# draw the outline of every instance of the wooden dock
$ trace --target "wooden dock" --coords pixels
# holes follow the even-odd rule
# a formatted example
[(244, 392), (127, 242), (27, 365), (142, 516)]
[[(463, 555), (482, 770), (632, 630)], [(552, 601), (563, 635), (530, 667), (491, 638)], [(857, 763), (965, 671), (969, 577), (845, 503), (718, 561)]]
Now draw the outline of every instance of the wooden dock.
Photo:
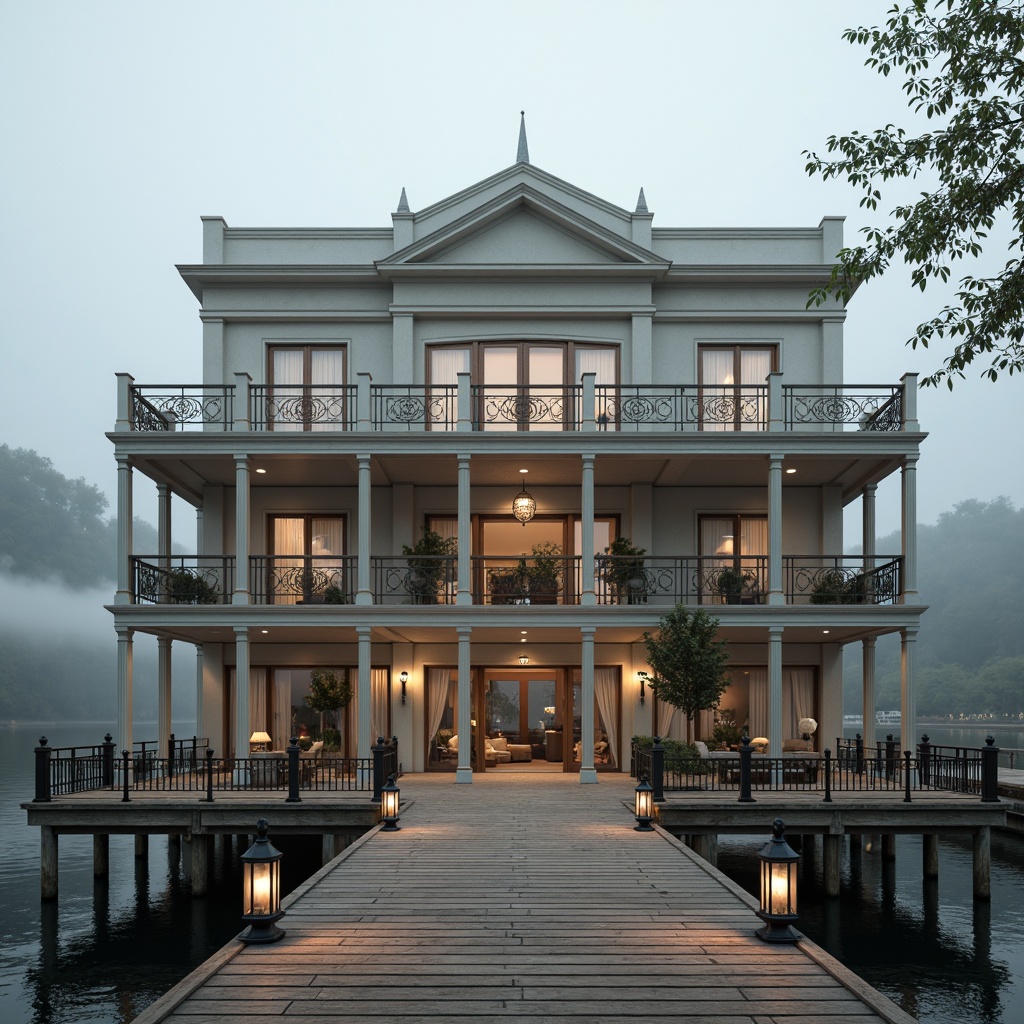
[[(753, 934), (759, 925), (751, 898), (666, 832), (636, 833), (630, 807), (634, 783), (624, 776), (604, 776), (597, 786), (580, 786), (574, 777), (524, 774), (515, 779), (487, 774), (465, 787), (428, 774), (402, 778), (403, 809), (400, 832), (372, 831), (330, 863), (286, 901), (285, 939), (270, 946), (229, 945), (135, 1019), (137, 1023), (269, 1024), (282, 1018), (307, 1018), (318, 1022), (384, 1020), (413, 1024), (451, 1020), (489, 1022), (512, 1017), (523, 1024), (558, 1024), (669, 1019), (695, 1024), (911, 1024), (913, 1019), (808, 941), (791, 947), (764, 944)], [(769, 835), (771, 812), (765, 808), (764, 834)]]

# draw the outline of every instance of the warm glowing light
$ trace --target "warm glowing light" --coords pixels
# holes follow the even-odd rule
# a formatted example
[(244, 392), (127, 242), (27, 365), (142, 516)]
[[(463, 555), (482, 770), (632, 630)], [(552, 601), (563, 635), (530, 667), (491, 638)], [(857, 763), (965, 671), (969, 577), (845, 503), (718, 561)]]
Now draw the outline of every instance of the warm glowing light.
[(770, 913), (781, 915), (796, 914), (795, 899), (795, 892), (792, 893), (793, 901), (791, 901), (791, 892), (789, 882), (789, 864), (772, 864), (771, 868), (770, 881)]

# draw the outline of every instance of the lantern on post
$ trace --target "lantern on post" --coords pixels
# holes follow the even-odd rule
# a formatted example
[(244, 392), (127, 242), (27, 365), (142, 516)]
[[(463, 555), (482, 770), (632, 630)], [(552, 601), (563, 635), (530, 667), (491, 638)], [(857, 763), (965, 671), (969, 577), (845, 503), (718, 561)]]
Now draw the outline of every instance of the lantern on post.
[(390, 775), (387, 784), (381, 789), (381, 819), (384, 824), (384, 830), (393, 831), (398, 830), (400, 791), (395, 782), (395, 775)]
[(755, 933), (765, 942), (790, 943), (799, 941), (800, 936), (791, 926), (798, 920), (797, 907), (797, 870), (800, 856), (785, 842), (783, 819), (775, 818), (773, 826), (773, 835), (759, 852), (760, 868), (760, 908), (756, 913), (765, 923), (764, 927)]
[(642, 776), (635, 790), (635, 816), (638, 824), (633, 828), (638, 831), (654, 831), (651, 824), (654, 815), (653, 800), (653, 789), (646, 776)]
[(281, 895), (280, 884), (280, 862), (283, 855), (267, 839), (268, 819), (260, 818), (257, 822), (257, 834), (255, 842), (241, 857), (243, 872), (243, 919), (249, 926), (238, 936), (241, 941), (248, 944), (269, 943), (279, 941), (286, 933), (275, 924), (285, 914), (280, 908)]

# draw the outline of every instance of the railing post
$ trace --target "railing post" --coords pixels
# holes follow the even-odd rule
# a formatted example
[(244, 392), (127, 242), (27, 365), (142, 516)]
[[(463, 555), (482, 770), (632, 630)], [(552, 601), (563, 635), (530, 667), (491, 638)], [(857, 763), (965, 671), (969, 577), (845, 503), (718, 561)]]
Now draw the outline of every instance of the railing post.
[(832, 754), (830, 748), (825, 748), (823, 752), (824, 758), (824, 785), (825, 793), (823, 802), (832, 802), (831, 791), (831, 768)]
[[(244, 432), (252, 429), (250, 417), (251, 401), (251, 390), (252, 378), (246, 371), (234, 372), (235, 381), (233, 403), (233, 420), (229, 426), (228, 422), (224, 423), (225, 428)], [(255, 418), (266, 427), (266, 416), (265, 411)]]
[(581, 375), (582, 390), (581, 419), (579, 429), (589, 432), (596, 431), (598, 426), (596, 419), (596, 372), (586, 372)]
[(357, 375), (357, 429), (361, 431), (368, 431), (372, 429), (371, 402), (371, 394), (372, 374), (361, 370)]
[(43, 735), (39, 741), (39, 745), (35, 750), (35, 793), (34, 802), (49, 802), (51, 798), (50, 776), (51, 749), (47, 744), (47, 738)]
[(175, 733), (170, 733), (168, 742), (167, 773), (170, 778), (175, 774)]
[(129, 778), (130, 768), (130, 759), (131, 755), (129, 750), (125, 749), (122, 752), (123, 791), (122, 802), (130, 802), (129, 790), (130, 786)]
[(783, 372), (772, 371), (767, 376), (768, 420), (768, 431), (782, 431), (785, 427), (785, 416), (782, 383)]
[(858, 775), (863, 773), (864, 769), (864, 746), (862, 734), (857, 733), (855, 739), (855, 746), (856, 750), (855, 759), (855, 770)]
[(911, 802), (911, 774), (912, 752), (907, 749), (904, 753), (905, 792), (904, 802)]
[(739, 752), (740, 762), (740, 789), (739, 802), (756, 802), (751, 795), (751, 775), (753, 750), (748, 736), (743, 735)]
[(457, 377), (457, 394), (456, 398), (457, 412), (457, 431), (473, 431), (472, 412), (471, 375), (467, 372), (458, 372)]
[(998, 802), (998, 764), (999, 748), (994, 746), (994, 737), (986, 736), (986, 745), (981, 751), (981, 802)]
[(920, 429), (917, 414), (918, 373), (906, 373), (901, 377), (902, 391), (901, 399), (902, 411), (902, 430), (915, 432)]
[(300, 776), (299, 772), (300, 750), (297, 737), (293, 736), (287, 749), (288, 763), (288, 775), (289, 791), (285, 802), (302, 802), (299, 793)]
[(885, 770), (887, 779), (891, 779), (895, 773), (896, 744), (891, 733), (886, 735), (885, 747), (886, 751)]
[(921, 784), (923, 788), (927, 788), (931, 786), (931, 747), (928, 734), (924, 734), (919, 745), (919, 771), (921, 779)]
[(207, 802), (213, 802), (213, 749), (207, 747), (205, 757), (207, 789)]
[(376, 742), (372, 749), (372, 784), (373, 788), (371, 802), (380, 803), (381, 799), (381, 792), (386, 782), (384, 774), (384, 757), (386, 749), (383, 737), (378, 737)]
[(114, 785), (114, 750), (115, 746), (110, 733), (106, 733), (102, 747), (102, 783), (103, 787), (112, 789)]
[(653, 792), (653, 801), (658, 802), (664, 802), (664, 747), (659, 736), (654, 736), (651, 754), (651, 784)]

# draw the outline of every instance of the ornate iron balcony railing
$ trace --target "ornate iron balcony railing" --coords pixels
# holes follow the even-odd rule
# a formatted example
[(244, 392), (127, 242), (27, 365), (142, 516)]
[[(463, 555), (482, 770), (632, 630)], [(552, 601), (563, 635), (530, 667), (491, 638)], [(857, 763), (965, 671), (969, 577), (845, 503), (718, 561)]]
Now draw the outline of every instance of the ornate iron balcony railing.
[(198, 430), (215, 424), (223, 429), (232, 429), (234, 387), (230, 385), (218, 386), (192, 385), (152, 385), (147, 387), (135, 386), (130, 387), (130, 412), (132, 429), (138, 431)]
[(604, 385), (595, 388), (595, 415), (599, 430), (639, 431), (664, 430), (670, 431), (693, 430), (719, 431), (734, 430), (762, 430), (768, 427), (768, 388), (764, 385), (734, 386)]
[(132, 598), (134, 602), (140, 604), (178, 604), (205, 605), (230, 603), (234, 585), (234, 558), (229, 556), (176, 555), (171, 557), (155, 555), (141, 555), (131, 557)]
[(355, 429), (357, 388), (353, 385), (285, 386), (251, 385), (250, 390), (250, 422), (252, 430), (285, 431), (334, 431)]
[(458, 389), (454, 386), (393, 385), (389, 386), (375, 386), (371, 388), (371, 417), (372, 429), (380, 431), (455, 430), (458, 420)]
[(807, 426), (825, 427), (832, 431), (857, 430), (882, 431), (899, 431), (903, 425), (902, 415), (903, 407), (901, 386), (868, 385), (814, 386), (803, 385), (789, 386), (783, 385), (786, 430), (798, 430)]
[(578, 385), (556, 385), (523, 386), (511, 385), (472, 385), (471, 390), (473, 405), (473, 430), (517, 430), (546, 431), (579, 429), (579, 411), (582, 407), (582, 388)]
[(784, 590), (787, 603), (838, 604), (896, 604), (902, 592), (901, 572), (902, 556), (876, 556), (868, 561), (862, 556), (809, 556), (785, 556), (783, 560)]
[(371, 566), (373, 598), (375, 604), (455, 604), (457, 589), (457, 556), (410, 555), (406, 556), (371, 557)]
[(356, 556), (335, 556), (275, 555), (271, 556), (251, 556), (250, 561), (250, 585), (252, 602), (258, 604), (295, 605), (327, 604), (340, 605), (352, 603), (356, 587)]

